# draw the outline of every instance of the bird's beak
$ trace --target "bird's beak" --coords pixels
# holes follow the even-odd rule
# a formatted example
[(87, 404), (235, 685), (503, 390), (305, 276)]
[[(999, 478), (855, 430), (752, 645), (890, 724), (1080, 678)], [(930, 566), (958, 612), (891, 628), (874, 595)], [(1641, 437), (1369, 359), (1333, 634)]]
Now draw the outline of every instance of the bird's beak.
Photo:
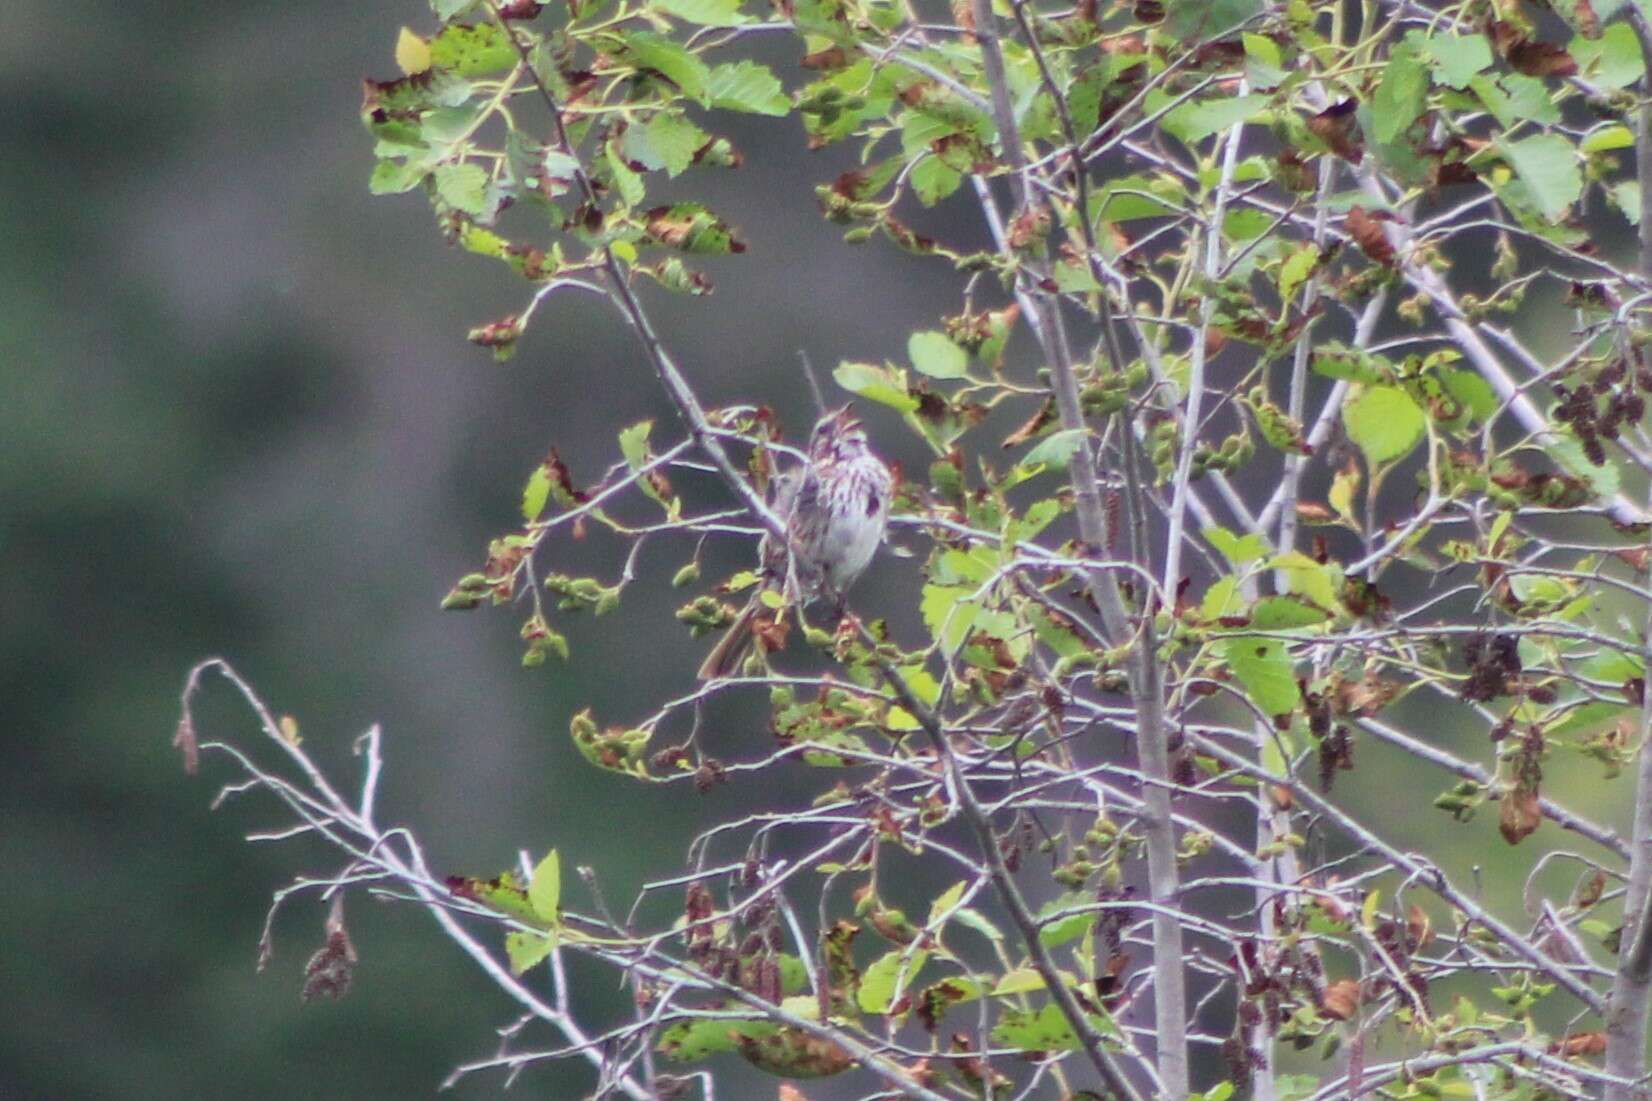
[(853, 402), (849, 402), (833, 414), (833, 419), (843, 428), (857, 427), (861, 423), (855, 412)]

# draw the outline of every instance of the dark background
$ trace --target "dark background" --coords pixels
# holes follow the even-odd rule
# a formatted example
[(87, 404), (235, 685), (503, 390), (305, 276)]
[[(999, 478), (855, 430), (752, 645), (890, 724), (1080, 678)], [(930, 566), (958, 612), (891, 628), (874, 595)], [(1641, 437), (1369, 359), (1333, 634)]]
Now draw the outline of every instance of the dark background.
[[(438, 871), (492, 872), (555, 845), (567, 862), (598, 865), (618, 898), (677, 860), (693, 827), (743, 799), (785, 797), (748, 788), (709, 805), (590, 770), (567, 743), (567, 716), (583, 705), (621, 722), (688, 687), (701, 650), (669, 617), (678, 600), (663, 584), (680, 560), (654, 553), (612, 620), (570, 626), (577, 663), (523, 672), (510, 612), (440, 613), (437, 601), (514, 519), (522, 480), (553, 442), (580, 478), (594, 478), (617, 454), (613, 431), (651, 415), (665, 439), (675, 424), (632, 340), (602, 308), (583, 301), (546, 307), (515, 361), (501, 367), (463, 340), (467, 327), (520, 308), (526, 288), (498, 264), (447, 249), (419, 196), (369, 197), (370, 142), (356, 119), (361, 75), (392, 76), (396, 27), (430, 28), (420, 0), (185, 5), (138, 0), (90, 8), (10, 0), (0, 7), (0, 691), (10, 766), (0, 793), (1, 944), (0, 1098), (425, 1097), (456, 1063), (488, 1055), (514, 1009), (412, 908), (353, 903), (350, 920), (362, 958), (354, 992), (340, 1004), (299, 1005), (300, 970), (321, 936), (321, 907), (300, 899), (277, 921), (274, 963), (256, 976), (254, 950), (271, 888), (332, 863), (304, 844), (250, 847), (240, 837), (283, 818), (257, 797), (210, 814), (223, 767), (187, 780), (169, 746), (184, 671), (207, 654), (229, 657), (339, 777), (352, 776), (351, 740), (374, 721), (387, 730), (382, 819), (417, 829)], [(907, 333), (956, 308), (957, 283), (946, 267), (877, 245), (851, 250), (813, 211), (812, 187), (847, 167), (848, 151), (806, 154), (796, 120), (744, 120), (732, 131), (747, 166), (684, 180), (739, 227), (751, 251), (711, 267), (720, 291), (705, 301), (644, 292), (667, 341), (708, 401), (765, 400), (795, 427), (812, 416), (794, 362), (801, 346), (819, 363), (900, 356)], [(1402, 782), (1405, 766), (1372, 751), (1371, 791), (1402, 844), (1431, 840), (1439, 822), (1425, 800), (1447, 784)], [(197, 713), (202, 734), (252, 734), (251, 720), (215, 681)], [(911, 565), (885, 560), (863, 586), (875, 607), (910, 597)], [(568, 561), (614, 578), (613, 545), (594, 540)], [(574, 1080), (539, 1070), (520, 1087), (527, 1095), (568, 1096)], [(927, 223), (970, 245), (981, 233), (963, 211)], [(1464, 834), (1465, 854), (1495, 842), (1492, 813)], [(871, 413), (873, 433), (911, 462), (892, 420)], [(611, 977), (590, 975), (592, 1003), (616, 996)], [(493, 1096), (500, 1080), (484, 1076), (459, 1095)], [(733, 565), (747, 550), (728, 545), (711, 565)]]

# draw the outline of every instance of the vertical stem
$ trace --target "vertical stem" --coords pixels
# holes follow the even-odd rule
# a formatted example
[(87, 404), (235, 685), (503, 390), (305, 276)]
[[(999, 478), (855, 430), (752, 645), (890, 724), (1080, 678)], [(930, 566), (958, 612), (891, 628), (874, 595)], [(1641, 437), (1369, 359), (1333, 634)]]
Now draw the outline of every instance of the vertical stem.
[[(1619, 965), (1613, 980), (1605, 1019), (1607, 1072), (1621, 1079), (1639, 1080), (1646, 1075), (1648, 1010), (1652, 1000), (1652, 893), (1652, 745), (1652, 691), (1644, 691), (1628, 880), (1619, 945)], [(1652, 52), (1652, 34), (1638, 11), (1631, 18), (1649, 68), (1643, 83), (1636, 156), (1641, 197), (1639, 266), (1642, 274), (1652, 274), (1652, 98)], [(1604, 1101), (1641, 1101), (1652, 1096), (1652, 1089), (1608, 1083)], [(1643, 627), (1643, 680), (1652, 670), (1652, 608), (1648, 607)]]
[[(1179, 1101), (1189, 1094), (1188, 1025), (1182, 930), (1175, 913), (1180, 892), (1175, 833), (1170, 803), (1172, 789), (1162, 678), (1153, 623), (1157, 603), (1147, 591), (1127, 671), (1137, 715), (1137, 748), (1145, 783), (1143, 798), (1151, 899), (1158, 904), (1154, 916), (1154, 998), (1157, 1068), (1164, 1097)], [(1010, 167), (1019, 213), (1030, 213), (1035, 194), (1026, 181), (1027, 163), (1008, 88), (995, 13), (989, 0), (970, 0), (1003, 154)], [(1038, 306), (1029, 320), (1037, 329), (1051, 369), (1052, 390), (1063, 430), (1083, 429), (1085, 425), (1071, 354), (1056, 299), (1037, 289), (1025, 296)], [(1105, 548), (1108, 534), (1089, 440), (1075, 451), (1071, 467), (1081, 538), (1096, 549)], [(1116, 642), (1125, 636), (1129, 618), (1115, 576), (1109, 571), (1094, 571), (1088, 581), (1110, 635)], [(1132, 430), (1127, 426), (1122, 435), (1128, 484), (1126, 496), (1138, 558), (1146, 558), (1144, 500)], [(1102, 318), (1110, 355), (1119, 355), (1109, 312)], [(1080, 223), (1088, 230), (1088, 209), (1079, 210)], [(1086, 171), (1074, 152), (1076, 173)], [(1053, 225), (1057, 214), (1046, 206)]]

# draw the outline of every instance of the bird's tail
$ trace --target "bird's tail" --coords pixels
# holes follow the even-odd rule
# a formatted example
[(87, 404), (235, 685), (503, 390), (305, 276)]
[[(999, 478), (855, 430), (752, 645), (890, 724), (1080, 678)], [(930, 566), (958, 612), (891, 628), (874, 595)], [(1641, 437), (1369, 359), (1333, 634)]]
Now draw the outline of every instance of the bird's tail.
[(723, 678), (730, 675), (743, 664), (753, 642), (752, 628), (754, 619), (763, 606), (760, 598), (761, 590), (751, 598), (732, 624), (702, 662), (697, 675), (701, 681)]

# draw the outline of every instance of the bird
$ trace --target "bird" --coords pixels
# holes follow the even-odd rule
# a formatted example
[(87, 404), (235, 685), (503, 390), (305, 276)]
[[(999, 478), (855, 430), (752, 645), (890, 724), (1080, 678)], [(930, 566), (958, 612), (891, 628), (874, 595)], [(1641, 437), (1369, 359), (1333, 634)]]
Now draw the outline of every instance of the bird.
[(751, 646), (756, 615), (765, 608), (763, 594), (774, 589), (806, 602), (823, 597), (838, 600), (868, 567), (886, 531), (894, 480), (891, 470), (871, 448), (851, 402), (823, 416), (815, 425), (804, 462), (774, 479), (770, 507), (784, 524), (789, 547), (778, 546), (772, 534), (765, 534), (759, 548), (761, 583), (736, 619), (702, 663), (698, 675), (702, 681), (725, 677), (741, 666)]

